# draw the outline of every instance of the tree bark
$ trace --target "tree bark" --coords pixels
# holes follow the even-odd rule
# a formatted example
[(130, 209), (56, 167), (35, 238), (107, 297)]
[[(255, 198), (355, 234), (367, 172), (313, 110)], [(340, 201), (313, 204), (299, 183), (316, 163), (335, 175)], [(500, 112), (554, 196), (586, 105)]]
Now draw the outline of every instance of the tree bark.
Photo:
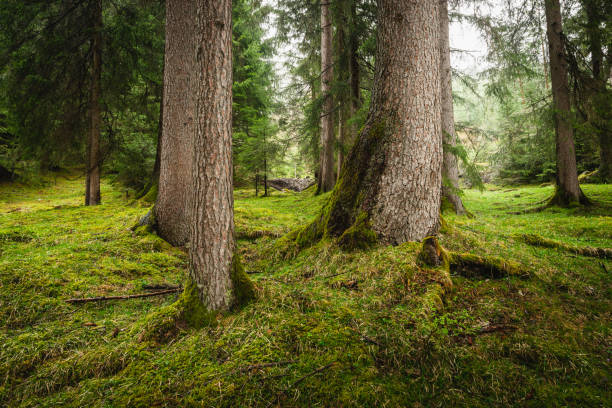
[(343, 167), (340, 179), (327, 206), (313, 223), (297, 232), (296, 240), (299, 246), (305, 246), (323, 236), (340, 236), (339, 245), (350, 242), (352, 236), (356, 245), (365, 240), (371, 240), (372, 234), (363, 231), (374, 230), (379, 241), (394, 244), (422, 239), (437, 232), (439, 225), (442, 159), (440, 94), (439, 9), (438, 2), (419, 0), (378, 0), (378, 41), (374, 85), (370, 110), (365, 124)]
[(101, 203), (100, 186), (100, 167), (101, 163), (100, 146), (101, 118), (100, 100), (101, 92), (101, 60), (102, 46), (101, 42), (102, 18), (102, 11), (101, 0), (95, 0), (92, 3), (93, 32), (92, 43), (92, 70), (90, 100), (90, 123), (88, 147), (88, 151), (85, 205), (97, 205)]
[(345, 29), (347, 22), (344, 9), (345, 4), (341, 2), (336, 34), (337, 62), (337, 75), (338, 81), (342, 86), (338, 95), (338, 124), (337, 163), (337, 172), (336, 170), (337, 180), (340, 177), (341, 169), (345, 159), (345, 151), (347, 150), (349, 142), (349, 130), (347, 124), (349, 117), (349, 107), (351, 103), (350, 88), (347, 86), (350, 79), (348, 47), (347, 48)]
[(563, 206), (567, 206), (573, 203), (586, 203), (586, 199), (579, 186), (577, 175), (577, 170), (571, 118), (570, 99), (568, 83), (568, 65), (565, 50), (560, 7), (559, 0), (545, 0), (545, 10), (547, 25), (547, 33), (549, 49), (552, 93), (555, 112), (556, 144), (556, 163), (557, 167), (556, 184), (556, 192), (551, 203)]
[[(356, 26), (357, 22), (356, 1), (353, 0), (351, 6), (349, 26), (350, 27), (349, 44), (349, 70), (350, 92), (351, 99), (350, 110), (350, 114), (351, 118), (354, 118), (361, 106), (360, 75), (360, 67), (358, 59), (358, 53), (359, 43)], [(353, 124), (351, 126), (351, 133), (349, 143), (352, 145), (358, 133), (357, 125)]]
[(608, 79), (604, 67), (604, 54), (602, 46), (602, 31), (601, 24), (605, 14), (609, 12), (603, 4), (598, 0), (583, 0), (583, 6), (585, 10), (587, 18), (587, 32), (589, 44), (589, 50), (591, 54), (591, 66), (593, 77), (593, 85), (591, 91), (591, 100), (592, 104), (590, 119), (598, 135), (600, 150), (600, 156), (599, 177), (602, 182), (612, 182), (612, 108), (611, 103), (612, 97), (608, 88), (607, 83)]
[(164, 75), (163, 110), (160, 170), (158, 194), (154, 210), (159, 235), (173, 245), (182, 246), (188, 242), (190, 217), (189, 210), (189, 202), (192, 189), (191, 181), (195, 102), (194, 96), (195, 36), (195, 2), (184, 0), (166, 0), (166, 29)]
[[(234, 305), (243, 294), (236, 274), (240, 267), (235, 252), (233, 208), (232, 143), (232, 13), (231, 0), (197, 1), (197, 38), (196, 63), (197, 80), (195, 85), (197, 118), (193, 147), (192, 174), (193, 195), (191, 210), (193, 217), (190, 233), (190, 278), (197, 285), (199, 297), (205, 308), (210, 311), (225, 310)], [(243, 278), (249, 281), (242, 270)]]
[[(448, 0), (441, 0), (439, 5), (440, 9), (440, 65), (441, 88), (441, 118), (443, 143), (449, 147), (455, 147), (457, 138), (455, 130), (452, 94), (452, 81), (450, 57), (449, 23), (448, 10)], [(443, 181), (442, 192), (444, 197), (453, 207), (454, 211), (458, 214), (464, 214), (465, 210), (461, 199), (458, 194), (459, 188), (459, 179), (457, 158), (449, 148), (443, 148)]]
[(321, 133), (320, 174), (321, 180), (318, 188), (319, 192), (327, 192), (332, 190), (335, 183), (333, 166), (334, 166), (333, 143), (334, 137), (333, 114), (333, 101), (331, 93), (331, 84), (333, 77), (332, 54), (332, 28), (329, 7), (331, 0), (322, 0), (321, 5), (321, 89), (323, 101), (321, 116)]

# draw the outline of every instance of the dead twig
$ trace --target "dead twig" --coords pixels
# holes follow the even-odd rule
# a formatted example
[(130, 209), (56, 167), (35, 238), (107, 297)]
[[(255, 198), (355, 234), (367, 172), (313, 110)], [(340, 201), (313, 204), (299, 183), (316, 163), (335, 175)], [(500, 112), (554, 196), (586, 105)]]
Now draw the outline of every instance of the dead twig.
[(178, 290), (183, 288), (180, 286), (168, 284), (146, 284), (141, 287), (145, 290)]
[(68, 303), (83, 303), (100, 301), (117, 300), (124, 300), (129, 299), (149, 297), (162, 295), (179, 292), (182, 288), (176, 288), (174, 289), (170, 289), (157, 292), (139, 294), (119, 296), (107, 296), (87, 298), (76, 298), (64, 300)]

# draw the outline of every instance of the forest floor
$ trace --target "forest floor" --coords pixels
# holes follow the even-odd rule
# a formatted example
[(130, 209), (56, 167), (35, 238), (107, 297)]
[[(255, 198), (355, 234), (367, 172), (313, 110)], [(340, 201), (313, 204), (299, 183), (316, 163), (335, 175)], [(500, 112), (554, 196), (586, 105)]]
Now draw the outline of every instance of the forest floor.
[(581, 247), (612, 248), (612, 185), (584, 185), (584, 192), (597, 204), (587, 209), (555, 209), (517, 215), (508, 213), (529, 208), (552, 194), (552, 187), (489, 187), (483, 192), (467, 190), (464, 199), (474, 218), (444, 214), (447, 225), (440, 239), (445, 248), (517, 266), (521, 274), (496, 274), (481, 270), (452, 269), (452, 288), (442, 272), (421, 267), (417, 261), (418, 243), (378, 247), (363, 251), (341, 252), (333, 242), (322, 242), (291, 259), (276, 259), (273, 244), (278, 237), (314, 217), (327, 196), (314, 197), (311, 190), (301, 193), (275, 193), (269, 198), (254, 198), (252, 190), (236, 190), (236, 229), (243, 261), (257, 287), (258, 299), (237, 312), (219, 316), (217, 326), (194, 330), (180, 321), (172, 321), (151, 332), (151, 321), (158, 309), (175, 301), (178, 294), (137, 299), (68, 304), (67, 298), (143, 293), (150, 284), (180, 285), (186, 277), (187, 255), (154, 235), (134, 232), (129, 229), (147, 210), (105, 179), (102, 186), (103, 205), (91, 208), (82, 206), (83, 181), (57, 177), (43, 188), (0, 183), (0, 406), (71, 406), (75, 407), (172, 406), (240, 407), (309, 406), (433, 407), (438, 406), (549, 406), (612, 407), (611, 361), (612, 260), (581, 255)]

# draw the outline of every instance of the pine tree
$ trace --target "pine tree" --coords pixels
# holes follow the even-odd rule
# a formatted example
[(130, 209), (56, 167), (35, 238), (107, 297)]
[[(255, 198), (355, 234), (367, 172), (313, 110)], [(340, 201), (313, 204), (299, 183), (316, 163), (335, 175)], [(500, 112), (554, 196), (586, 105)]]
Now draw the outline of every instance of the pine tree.
[(440, 115), (440, 92), (439, 11), (438, 2), (391, 0), (378, 0), (378, 48), (375, 79), (370, 110), (366, 123), (350, 153), (329, 202), (313, 223), (290, 234), (285, 240), (303, 247), (325, 236), (337, 236), (341, 246), (353, 247), (366, 245), (374, 239), (393, 244), (421, 239), (437, 232), (439, 225), (442, 155)]
[(334, 173), (334, 156), (333, 152), (334, 142), (333, 99), (331, 91), (331, 87), (333, 78), (332, 47), (332, 25), (330, 9), (330, 4), (331, 0), (322, 0), (320, 5), (321, 9), (321, 90), (323, 101), (320, 121), (321, 123), (320, 181), (318, 187), (318, 192), (327, 192), (332, 190), (335, 184)]
[(192, 191), (191, 179), (195, 106), (194, 90), (195, 38), (195, 2), (184, 0), (166, 0), (166, 31), (164, 77), (164, 92), (160, 166), (160, 172), (157, 199), (154, 208), (158, 234), (172, 244), (179, 246), (185, 245), (189, 239), (189, 226), (191, 218), (189, 211), (189, 202)]
[(190, 277), (198, 289), (199, 298), (208, 311), (226, 310), (252, 296), (252, 286), (245, 274), (235, 253), (236, 244), (234, 235), (232, 165), (232, 15), (231, 0), (212, 1), (199, 1), (197, 5), (197, 37), (196, 62), (193, 69), (198, 73), (195, 83), (196, 99), (196, 120), (193, 145), (192, 176), (193, 196), (190, 209), (193, 216), (190, 233)]
[(578, 183), (576, 160), (571, 117), (570, 96), (569, 92), (567, 67), (568, 63), (566, 53), (559, 0), (545, 0), (545, 9), (547, 25), (547, 33), (549, 49), (552, 92), (555, 111), (557, 175), (556, 176), (556, 193), (551, 202), (562, 206), (566, 206), (575, 203), (586, 203), (587, 201)]

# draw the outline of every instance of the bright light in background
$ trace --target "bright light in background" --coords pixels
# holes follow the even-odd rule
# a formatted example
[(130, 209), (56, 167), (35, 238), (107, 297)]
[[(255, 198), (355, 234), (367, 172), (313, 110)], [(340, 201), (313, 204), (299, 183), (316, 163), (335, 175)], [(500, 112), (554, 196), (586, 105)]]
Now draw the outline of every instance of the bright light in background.
[[(486, 60), (486, 56), (488, 51), (487, 45), (483, 37), (477, 28), (469, 22), (463, 21), (453, 21), (450, 26), (450, 44), (453, 51), (451, 54), (451, 64), (453, 68), (467, 74), (475, 74), (482, 71), (488, 67)], [(295, 53), (295, 45), (291, 44), (284, 44), (279, 47), (276, 54), (271, 60), (275, 67), (279, 81), (279, 87), (282, 89), (289, 85), (290, 80), (290, 76), (286, 65), (291, 61), (289, 55)], [(271, 14), (270, 21), (264, 26), (268, 34), (266, 37), (269, 38), (276, 36), (276, 25), (274, 12)], [(494, 5), (489, 7), (480, 7), (480, 12), (485, 14), (496, 15), (501, 8)], [(474, 13), (473, 7), (467, 6), (461, 6), (458, 10), (460, 13), (469, 15)], [(262, 4), (272, 6), (273, 10), (277, 8), (277, 0), (264, 0)], [(494, 0), (493, 5), (497, 2), (502, 0)]]

